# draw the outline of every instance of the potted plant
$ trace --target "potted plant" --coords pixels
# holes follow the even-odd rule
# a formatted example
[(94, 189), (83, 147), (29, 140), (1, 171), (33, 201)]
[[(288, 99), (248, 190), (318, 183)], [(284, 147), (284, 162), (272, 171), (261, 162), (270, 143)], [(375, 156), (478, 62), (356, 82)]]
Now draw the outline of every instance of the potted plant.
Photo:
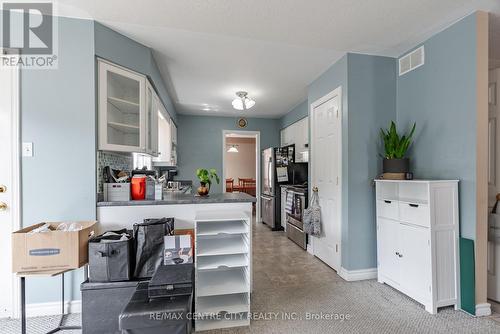
[(395, 123), (392, 121), (388, 130), (381, 129), (381, 136), (383, 140), (385, 153), (383, 157), (383, 173), (405, 173), (409, 172), (409, 160), (406, 156), (407, 151), (412, 142), (412, 137), (415, 131), (416, 123), (414, 123), (410, 132), (400, 137), (397, 132)]
[(210, 190), (210, 187), (213, 179), (215, 179), (218, 185), (220, 181), (220, 180), (217, 174), (216, 169), (208, 169), (210, 170), (200, 168), (196, 170), (196, 174), (198, 178), (200, 181), (200, 186), (197, 190), (199, 195), (202, 196), (207, 196)]

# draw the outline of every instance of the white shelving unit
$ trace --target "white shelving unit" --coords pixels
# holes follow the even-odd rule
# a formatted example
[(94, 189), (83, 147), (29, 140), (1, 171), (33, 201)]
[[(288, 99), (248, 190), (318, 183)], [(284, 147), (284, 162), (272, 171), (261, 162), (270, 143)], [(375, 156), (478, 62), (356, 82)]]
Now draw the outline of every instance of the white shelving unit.
[(204, 316), (195, 320), (195, 331), (243, 326), (248, 326), (250, 322), (249, 315), (250, 310), (251, 274), (251, 220), (244, 212), (226, 212), (206, 211), (196, 213), (195, 224), (196, 243), (195, 248), (195, 312)]
[(457, 310), (459, 306), (459, 241), (458, 180), (414, 180), (408, 181), (376, 180), (377, 218), (377, 253), (378, 281), (392, 286), (425, 306), (428, 312), (436, 314), (439, 307), (454, 305)]

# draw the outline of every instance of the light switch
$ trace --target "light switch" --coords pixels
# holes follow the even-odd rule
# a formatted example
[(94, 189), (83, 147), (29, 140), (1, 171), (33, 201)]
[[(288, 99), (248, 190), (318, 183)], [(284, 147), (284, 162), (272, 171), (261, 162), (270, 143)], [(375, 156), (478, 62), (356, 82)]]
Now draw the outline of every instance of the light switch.
[(22, 147), (22, 156), (25, 157), (33, 157), (33, 143), (31, 142), (23, 142)]

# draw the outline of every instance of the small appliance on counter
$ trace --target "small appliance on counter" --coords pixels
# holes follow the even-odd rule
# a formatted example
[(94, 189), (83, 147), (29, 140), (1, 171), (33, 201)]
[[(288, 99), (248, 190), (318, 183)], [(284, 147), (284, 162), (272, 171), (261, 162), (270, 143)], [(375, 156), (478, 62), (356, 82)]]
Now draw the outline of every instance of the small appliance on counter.
[(156, 172), (152, 170), (140, 169), (136, 169), (132, 171), (131, 188), (131, 194), (132, 200), (155, 200)]

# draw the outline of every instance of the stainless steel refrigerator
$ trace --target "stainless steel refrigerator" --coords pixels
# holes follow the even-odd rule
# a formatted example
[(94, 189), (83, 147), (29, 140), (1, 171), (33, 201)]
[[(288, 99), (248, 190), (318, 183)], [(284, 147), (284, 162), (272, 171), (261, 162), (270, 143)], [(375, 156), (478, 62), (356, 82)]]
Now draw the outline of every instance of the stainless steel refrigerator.
[(289, 176), (289, 165), (294, 162), (294, 145), (290, 145), (282, 148), (269, 148), (262, 151), (262, 187), (261, 202), (262, 222), (269, 226), (273, 231), (282, 230), (280, 215), (280, 201), (281, 191), (279, 187), (280, 184), (287, 184), (291, 183)]

